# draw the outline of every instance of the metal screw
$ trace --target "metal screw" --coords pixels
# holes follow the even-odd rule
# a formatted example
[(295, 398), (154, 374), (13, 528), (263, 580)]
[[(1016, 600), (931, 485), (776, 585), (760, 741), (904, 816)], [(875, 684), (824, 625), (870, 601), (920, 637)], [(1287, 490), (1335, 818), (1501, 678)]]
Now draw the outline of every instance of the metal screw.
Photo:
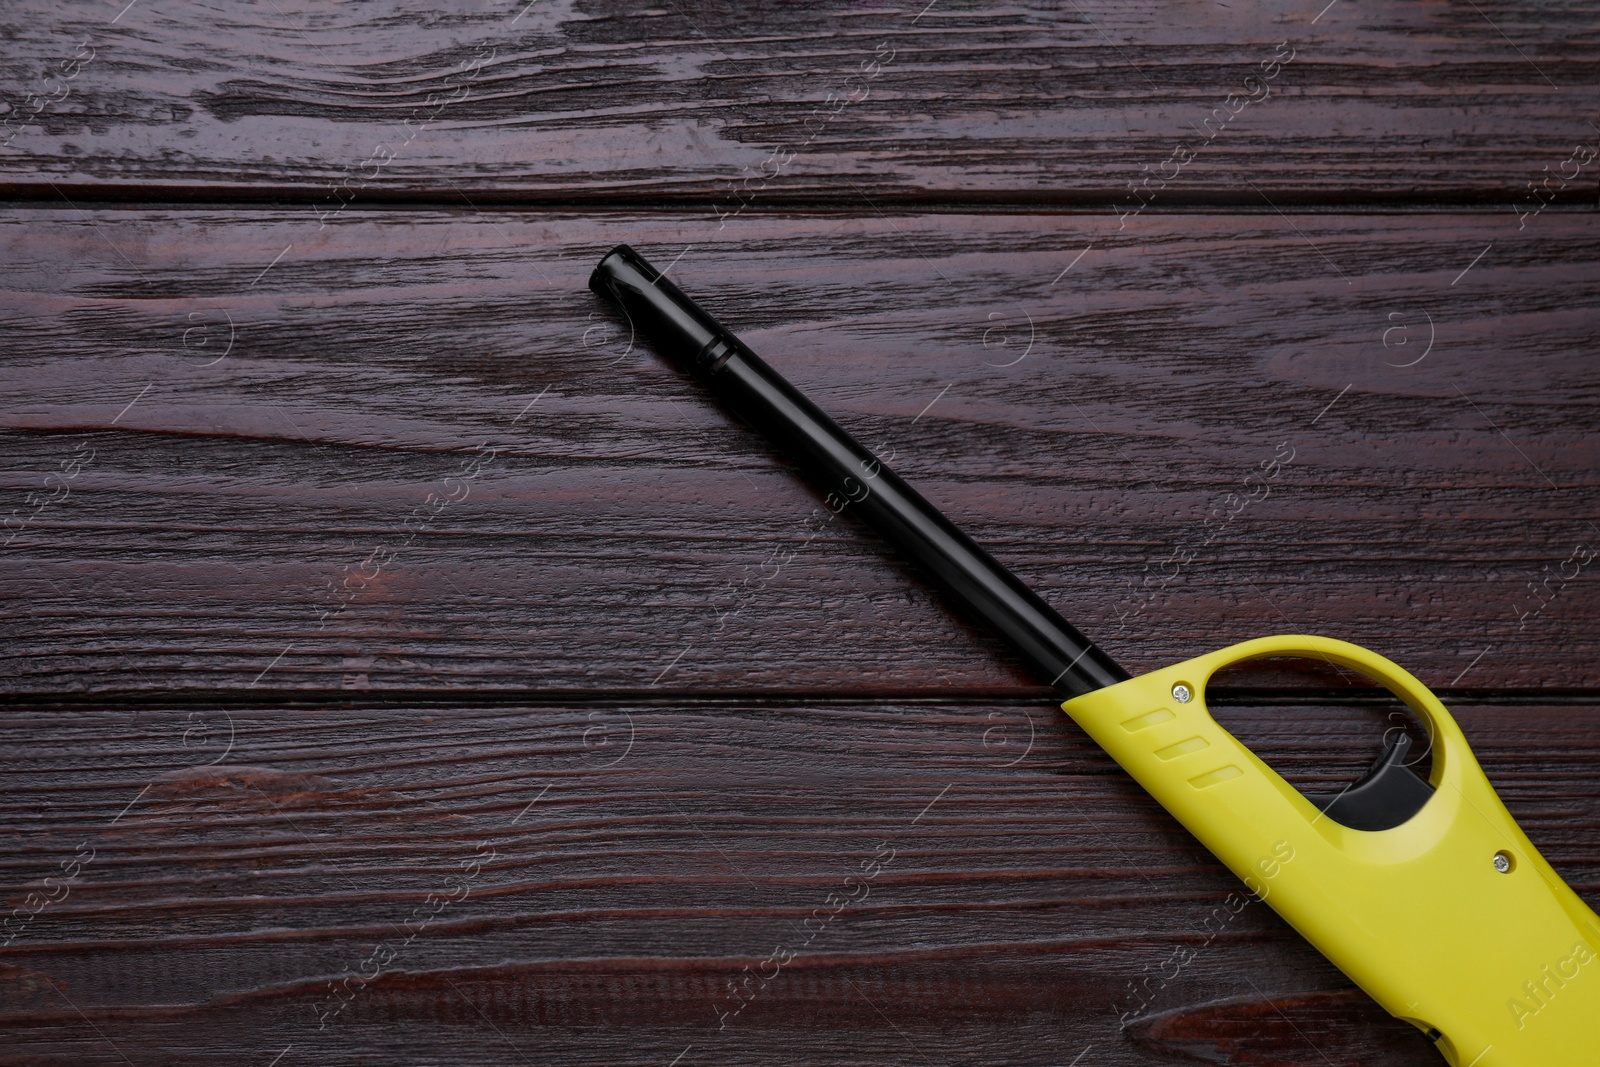
[(1171, 692), (1174, 699), (1180, 703), (1187, 703), (1192, 699), (1193, 695), (1192, 691), (1188, 685), (1181, 683), (1173, 685)]
[(1503, 852), (1497, 852), (1493, 858), (1493, 864), (1495, 869), (1500, 873), (1509, 873), (1513, 866), (1512, 858), (1509, 853)]

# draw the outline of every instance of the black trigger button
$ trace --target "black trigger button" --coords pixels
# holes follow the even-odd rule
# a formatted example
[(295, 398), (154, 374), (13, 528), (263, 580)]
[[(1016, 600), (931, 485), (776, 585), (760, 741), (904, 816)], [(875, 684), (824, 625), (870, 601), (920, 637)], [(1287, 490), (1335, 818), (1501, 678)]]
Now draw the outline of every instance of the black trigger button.
[(1383, 753), (1367, 774), (1338, 794), (1302, 794), (1315, 806), (1337, 822), (1352, 829), (1368, 831), (1382, 831), (1399, 826), (1416, 814), (1433, 794), (1433, 788), (1405, 764), (1412, 740), (1404, 731), (1397, 731), (1386, 745)]

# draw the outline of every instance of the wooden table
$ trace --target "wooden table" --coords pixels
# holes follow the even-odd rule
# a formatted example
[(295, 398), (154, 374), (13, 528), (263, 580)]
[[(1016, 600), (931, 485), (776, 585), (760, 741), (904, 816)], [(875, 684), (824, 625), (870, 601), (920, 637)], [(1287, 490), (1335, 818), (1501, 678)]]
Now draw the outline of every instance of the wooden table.
[[(1317, 632), (1361, 642), (1409, 667), (1453, 708), (1510, 809), (1580, 895), (1600, 903), (1599, 418), (1600, 19), (1590, 3), (1263, 4), (831, 5), (828, 10), (689, 5), (144, 0), (66, 4), (21, 0), (9, 7), (3, 85), (3, 550), (0, 559), (0, 817), (6, 924), (0, 956), (0, 1064), (1077, 1064), (1424, 1065), (1442, 1062), (1412, 1027), (1387, 1017), (1221, 867), (1057, 711), (1052, 693), (850, 518), (829, 521), (817, 494), (586, 291), (591, 266), (616, 242), (635, 245), (1134, 671), (1267, 632)], [(1301, 787), (1351, 781), (1376, 755), (1390, 711), (1351, 679), (1277, 665), (1218, 682), (1217, 716)]]

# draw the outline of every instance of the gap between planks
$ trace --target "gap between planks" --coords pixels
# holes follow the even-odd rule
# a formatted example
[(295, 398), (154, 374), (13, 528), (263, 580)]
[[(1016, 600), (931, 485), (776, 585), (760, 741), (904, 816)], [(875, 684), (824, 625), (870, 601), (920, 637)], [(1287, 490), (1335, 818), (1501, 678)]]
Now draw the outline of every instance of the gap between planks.
[[(117, 708), (336, 708), (353, 711), (424, 707), (508, 708), (558, 706), (694, 708), (739, 707), (909, 707), (1058, 705), (1063, 698), (1043, 690), (1015, 689), (881, 692), (754, 690), (390, 690), (370, 692), (339, 690), (243, 690), (141, 691), (94, 693), (0, 693), (0, 713)], [(1218, 688), (1206, 700), (1215, 707), (1333, 706), (1352, 707), (1388, 706), (1395, 699), (1385, 690), (1374, 688), (1358, 692), (1324, 687), (1265, 687), (1258, 689)], [(1520, 688), (1488, 689), (1440, 688), (1433, 691), (1447, 707), (1600, 707), (1600, 688), (1562, 689)]]
[[(1095, 216), (1116, 213), (1110, 207), (1126, 190), (1109, 188), (1080, 191), (970, 191), (960, 195), (876, 192), (870, 204), (851, 194), (768, 196), (742, 213), (743, 217), (792, 215), (796, 213), (858, 217), (880, 217), (886, 208), (902, 214), (1041, 215)], [(1293, 189), (1269, 188), (1240, 192), (1199, 192), (1171, 197), (1142, 209), (1141, 215), (1268, 215), (1280, 212), (1333, 215), (1503, 214), (1514, 194), (1505, 190), (1467, 190), (1447, 195), (1300, 192)], [(315, 187), (285, 186), (194, 187), (45, 184), (0, 181), (0, 206), (11, 208), (112, 209), (208, 212), (231, 207), (288, 208), (325, 206), (329, 198)], [(549, 195), (452, 187), (448, 189), (378, 191), (345, 203), (346, 212), (522, 210), (555, 213), (710, 215), (714, 191), (645, 197), (601, 193)], [(1543, 210), (1580, 215), (1600, 213), (1600, 203), (1586, 198), (1547, 203)]]

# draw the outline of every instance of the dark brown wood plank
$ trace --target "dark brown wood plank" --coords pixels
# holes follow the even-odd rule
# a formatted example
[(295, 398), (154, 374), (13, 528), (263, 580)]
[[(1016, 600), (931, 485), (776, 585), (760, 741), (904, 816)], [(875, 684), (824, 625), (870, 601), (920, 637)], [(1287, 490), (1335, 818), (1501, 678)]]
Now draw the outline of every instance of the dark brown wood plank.
[[(1590, 4), (1497, 2), (1385, 12), (1342, 4), (949, 6), (810, 11), (742, 6), (490, 5), (120, 2), (100, 11), (27, 2), (11, 13), (0, 68), (0, 194), (27, 201), (0, 228), (0, 828), (0, 1064), (883, 1063), (1417, 1065), (1439, 1062), (1424, 1040), (1355, 991), (1068, 724), (1004, 650), (963, 623), (906, 568), (641, 347), (581, 287), (590, 265), (617, 239), (639, 244), (916, 483), (1136, 670), (1275, 629), (1349, 636), (1396, 657), (1445, 693), (1511, 810), (1585, 900), (1600, 900), (1597, 440), (1595, 215), (1600, 22)], [(1301, 788), (1332, 790), (1369, 766), (1394, 712), (1345, 678), (1276, 664), (1223, 677), (1217, 717)], [(852, 885), (871, 892), (814, 931), (805, 925)], [(1252, 83), (1266, 98), (1227, 110)]]
[(1375, 9), (1345, 2), (1154, 5), (1132, 1), (987, 7), (916, 2), (844, 10), (780, 6), (532, 2), (433, 4), (396, 0), (329, 8), (304, 0), (265, 0), (224, 6), (169, 0), (86, 6), (29, 2), (13, 5), (0, 73), (9, 141), (0, 188), (40, 196), (296, 196), (331, 214), (351, 200), (465, 196), (547, 200), (676, 198), (714, 217), (750, 200), (956, 198), (1121, 203), (1249, 202), (1278, 197), (1338, 202), (1373, 197), (1488, 199), (1511, 211), (1535, 195), (1593, 202), (1600, 30), (1592, 4), (1519, 0)]
[[(38, 708), (0, 712), (0, 822), (20, 832), (0, 864), (6, 904), (28, 911), (29, 893), (55, 898), (13, 928), (0, 956), (0, 1018), (10, 1062), (265, 1063), (290, 1046), (288, 1063), (670, 1062), (731, 1063), (763, 1058), (1064, 1064), (1090, 1046), (1099, 1065), (1163, 1064), (1182, 1051), (1214, 1064), (1432, 1064), (1427, 1042), (1374, 1007), (1261, 904), (1228, 904), (1240, 885), (1051, 706), (730, 702), (710, 705), (323, 708), (77, 707), (41, 727)], [(1600, 901), (1600, 803), (1590, 771), (1600, 753), (1595, 707), (1456, 707), (1456, 714), (1514, 815), (1585, 900)], [(1298, 707), (1230, 708), (1227, 718), (1270, 761), (1294, 753), (1302, 781), (1360, 764), (1376, 746), (1381, 719)], [(729, 982), (758, 969), (778, 945), (796, 955), (719, 1029)], [(809, 937), (798, 926), (852, 875), (868, 874), (866, 894)], [(351, 982), (349, 1004), (319, 1029), (318, 1008), (384, 944), (395, 954)], [(1180, 945), (1198, 954), (1174, 979), (1131, 992)]]
[(716, 234), (697, 221), (504, 213), (392, 213), (366, 227), (318, 230), (298, 211), (18, 211), (3, 221), (0, 314), (11, 350), (0, 375), (5, 445), (0, 687), (11, 694), (216, 688), (610, 690), (749, 688), (897, 693), (1033, 685), (1001, 646), (974, 632), (869, 533), (830, 513), (784, 464), (621, 328), (582, 286), (608, 244), (630, 238), (672, 271), (773, 362), (1131, 668), (1147, 668), (1270, 631), (1318, 632), (1371, 645), (1438, 686), (1600, 686), (1600, 616), (1593, 610), (1599, 369), (1581, 353), (1597, 328), (1596, 219), (1548, 214), (1527, 237), (1496, 215), (1148, 216), (1143, 240), (1095, 248), (1054, 286), (1050, 281), (1102, 232), (1083, 216), (791, 216)]

